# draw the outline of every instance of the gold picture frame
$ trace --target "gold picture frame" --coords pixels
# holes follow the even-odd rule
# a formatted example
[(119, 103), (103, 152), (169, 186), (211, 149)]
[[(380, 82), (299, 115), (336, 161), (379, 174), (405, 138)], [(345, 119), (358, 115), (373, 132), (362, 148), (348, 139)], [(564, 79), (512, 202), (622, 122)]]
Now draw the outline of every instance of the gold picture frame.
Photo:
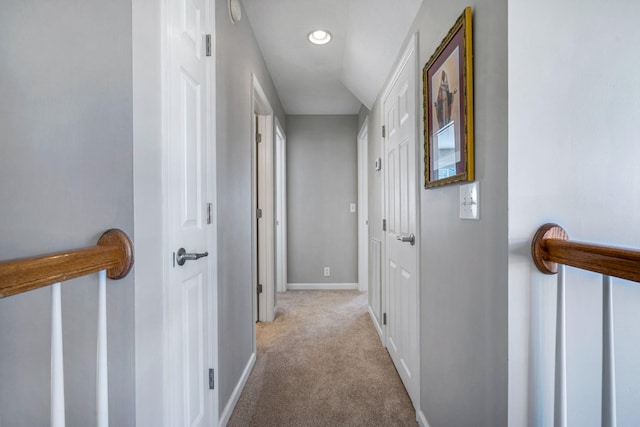
[(472, 8), (467, 6), (429, 60), (423, 68), (423, 87), (425, 188), (431, 188), (462, 181), (474, 181), (473, 74), (472, 23)]

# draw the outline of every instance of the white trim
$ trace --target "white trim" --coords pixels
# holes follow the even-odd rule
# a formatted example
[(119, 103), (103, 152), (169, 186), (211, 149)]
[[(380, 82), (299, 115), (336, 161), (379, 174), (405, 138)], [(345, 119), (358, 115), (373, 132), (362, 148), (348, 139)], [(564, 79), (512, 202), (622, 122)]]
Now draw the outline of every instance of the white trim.
[[(266, 122), (262, 141), (260, 145), (264, 150), (265, 165), (260, 175), (256, 181), (256, 167), (258, 159), (258, 154), (254, 137), (255, 131), (251, 135), (251, 149), (253, 161), (252, 176), (252, 208), (251, 217), (255, 219), (257, 192), (256, 182), (259, 180), (264, 183), (265, 190), (262, 223), (264, 227), (265, 253), (265, 266), (263, 280), (263, 291), (255, 303), (260, 305), (260, 316), (259, 321), (269, 322), (274, 320), (275, 316), (275, 236), (274, 169), (274, 113), (269, 101), (257, 77), (252, 72), (251, 76), (252, 92), (252, 100), (251, 123), (254, 130), (255, 123), (254, 114), (264, 117)], [(256, 221), (252, 219), (252, 250), (254, 274), (252, 283), (252, 287), (259, 283), (257, 263), (258, 243)], [(254, 288), (252, 294), (256, 293)]]
[(286, 292), (287, 288), (287, 178), (286, 155), (286, 135), (277, 117), (274, 118), (276, 135), (275, 144), (276, 195), (276, 214), (275, 218), (278, 223), (276, 226), (276, 292)]
[(362, 292), (367, 291), (369, 287), (368, 267), (369, 263), (369, 237), (368, 214), (368, 173), (369, 169), (368, 164), (368, 116), (364, 122), (358, 134), (357, 145), (358, 205), (358, 282), (359, 284), (358, 289)]
[(416, 413), (416, 420), (418, 423), (420, 427), (430, 427), (428, 422), (422, 410), (418, 409)]
[[(411, 53), (415, 51), (417, 53), (417, 33), (414, 33), (408, 41), (403, 53), (397, 64), (393, 74), (389, 82), (386, 86), (381, 98), (382, 104), (388, 97), (393, 87), (397, 81), (406, 65)], [(382, 111), (381, 114), (384, 119), (384, 111)], [(417, 55), (416, 56), (416, 64), (417, 62)], [(384, 120), (381, 122), (384, 123)], [(419, 122), (418, 120), (415, 122)]]
[(292, 290), (358, 290), (358, 283), (290, 283), (287, 285), (287, 289)]
[[(380, 239), (371, 236), (369, 243), (369, 251), (370, 273), (369, 279), (370, 291), (368, 295), (369, 308), (369, 312), (373, 318), (383, 347), (386, 347), (385, 338), (385, 331), (381, 322), (384, 314), (383, 307), (384, 300), (382, 297), (382, 262), (382, 243)], [(375, 245), (378, 249), (374, 250)]]
[(368, 312), (371, 318), (375, 328), (381, 340), (382, 345), (386, 348), (386, 343), (383, 339), (383, 331), (382, 327), (379, 323), (371, 306), (368, 306)]
[(161, 69), (161, 158), (162, 165), (161, 170), (162, 179), (161, 188), (162, 222), (161, 238), (162, 248), (161, 252), (162, 258), (162, 287), (161, 298), (163, 323), (162, 328), (162, 347), (161, 356), (163, 360), (162, 415), (163, 425), (171, 425), (174, 411), (171, 394), (171, 370), (170, 331), (171, 323), (169, 317), (169, 292), (170, 264), (164, 255), (170, 250), (171, 230), (169, 217), (170, 207), (169, 199), (170, 141), (169, 135), (170, 131), (169, 121), (171, 116), (170, 99), (171, 88), (170, 83), (170, 76), (172, 61), (170, 38), (171, 30), (170, 20), (171, 12), (171, 0), (162, 0), (161, 13), (161, 55), (160, 59)]
[(254, 352), (249, 359), (241, 377), (235, 387), (230, 397), (226, 406), (221, 415), (219, 422), (219, 427), (225, 427), (229, 421), (230, 418), (244, 388), (248, 380), (256, 361), (256, 353)]
[[(422, 354), (421, 349), (421, 266), (422, 239), (421, 226), (421, 205), (420, 203), (422, 171), (423, 166), (421, 154), (420, 120), (416, 120), (415, 129), (414, 129), (416, 141), (415, 169), (416, 173), (415, 182), (416, 189), (415, 193), (416, 233), (417, 238), (416, 247), (416, 263), (417, 297), (417, 311), (416, 315), (417, 335), (417, 373), (418, 379), (416, 399), (414, 403), (417, 415), (422, 414), (427, 427), (428, 423), (421, 409), (421, 358)], [(422, 98), (421, 83), (421, 70), (419, 60), (418, 34), (414, 33), (407, 49), (405, 55), (409, 55), (412, 49), (414, 52), (414, 61), (413, 66), (415, 70), (416, 82), (415, 92), (416, 90), (414, 115), (421, 111), (421, 103)]]
[[(216, 214), (218, 209), (217, 198), (217, 110), (216, 94), (217, 70), (216, 64), (217, 52), (217, 35), (215, 1), (212, 1), (210, 5), (211, 32), (212, 38), (211, 42), (212, 58), (210, 66), (209, 79), (210, 94), (209, 99), (209, 116), (210, 124), (209, 128), (211, 135), (209, 139), (208, 164), (207, 180), (208, 178), (209, 201), (212, 205), (212, 215), (214, 215), (208, 236), (208, 250), (210, 255), (208, 277), (210, 282), (208, 315), (210, 324), (208, 328), (209, 334), (209, 367), (214, 369), (214, 384), (219, 384), (219, 378), (218, 353), (219, 349), (218, 340), (219, 331), (218, 304), (218, 256), (219, 252), (218, 243), (218, 224)], [(219, 387), (215, 387), (212, 392), (211, 421), (218, 420), (219, 408)]]

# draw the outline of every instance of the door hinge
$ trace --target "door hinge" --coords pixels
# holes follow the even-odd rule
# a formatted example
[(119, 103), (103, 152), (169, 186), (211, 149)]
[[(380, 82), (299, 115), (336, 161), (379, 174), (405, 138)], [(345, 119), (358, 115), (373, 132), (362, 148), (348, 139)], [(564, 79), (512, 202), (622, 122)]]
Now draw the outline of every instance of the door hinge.
[(261, 133), (257, 133), (256, 137), (256, 141), (257, 143), (261, 143), (262, 141), (262, 137)]
[(214, 390), (215, 386), (214, 380), (215, 376), (214, 373), (214, 369), (209, 369), (209, 388), (210, 390)]
[(386, 231), (387, 227), (386, 219), (383, 219), (382, 222), (382, 230), (385, 231)]
[(208, 203), (207, 206), (207, 224), (212, 224), (212, 203)]
[(256, 212), (256, 216), (258, 219), (262, 218), (262, 209), (258, 208)]
[(206, 34), (205, 39), (205, 53), (207, 57), (208, 57), (212, 56), (211, 45), (211, 34)]
[(382, 129), (382, 136), (383, 138), (386, 137), (386, 128), (383, 124)]
[(257, 293), (260, 294), (263, 292), (263, 286), (262, 284), (258, 284), (257, 287)]
[(387, 314), (385, 313), (383, 313), (383, 325), (386, 325), (387, 323)]

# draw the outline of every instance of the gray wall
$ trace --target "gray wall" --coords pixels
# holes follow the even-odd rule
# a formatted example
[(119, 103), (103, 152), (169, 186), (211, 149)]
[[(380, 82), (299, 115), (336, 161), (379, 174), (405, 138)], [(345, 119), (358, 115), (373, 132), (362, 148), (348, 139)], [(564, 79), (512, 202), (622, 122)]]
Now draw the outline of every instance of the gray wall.
[[(0, 153), (0, 259), (8, 259), (85, 246), (94, 245), (102, 232), (111, 227), (121, 228), (133, 238), (131, 3), (123, 0), (50, 2), (5, 0), (0, 15), (0, 127), (2, 131)], [(50, 336), (50, 287), (0, 300), (0, 424), (7, 426), (49, 425)], [(69, 281), (62, 286), (63, 322), (67, 425), (93, 425), (95, 421), (95, 388), (97, 276)], [(134, 425), (135, 398), (134, 393), (133, 280), (131, 275), (123, 280), (108, 283), (108, 322), (110, 419), (113, 426)]]
[(219, 242), (218, 276), (219, 362), (219, 409), (222, 413), (253, 352), (253, 317), (252, 296), (254, 292), (252, 273), (251, 225), (253, 221), (251, 183), (252, 175), (251, 136), (252, 101), (251, 73), (255, 74), (266, 94), (282, 126), (286, 126), (286, 120), (277, 94), (246, 16), (236, 25), (231, 24), (228, 14), (226, 0), (216, 0), (216, 69), (217, 183), (217, 222)]
[[(473, 6), (474, 43), (476, 180), (480, 183), (480, 221), (463, 221), (458, 218), (459, 185), (420, 191), (421, 223), (421, 283), (420, 287), (421, 323), (421, 409), (431, 426), (457, 425), (502, 426), (507, 424), (507, 140), (507, 0), (490, 0), (437, 2), (433, 0), (425, 0), (408, 34), (419, 33), (419, 65), (423, 67), (466, 5)], [(369, 210), (370, 214), (370, 237), (381, 238), (380, 220), (381, 198), (380, 174), (370, 172)], [(374, 159), (381, 156), (381, 102), (378, 98), (369, 116), (369, 146), (370, 168)], [(422, 99), (422, 83), (418, 90)], [(420, 101), (419, 118), (423, 114)], [(423, 134), (422, 122), (419, 135)]]
[[(289, 115), (287, 127), (287, 165), (288, 279), (289, 283), (357, 283), (357, 213), (350, 213), (350, 203), (357, 203), (357, 115)], [(331, 267), (331, 277), (324, 277), (323, 270), (325, 266)]]
[[(528, 246), (536, 229), (545, 222), (555, 222), (563, 226), (573, 240), (640, 248), (640, 173), (638, 168), (640, 120), (640, 58), (637, 54), (640, 32), (637, 22), (640, 4), (623, 0), (607, 2), (583, 2), (571, 0), (533, 2), (517, 0), (509, 2), (509, 294), (510, 425), (551, 425), (553, 421), (553, 379), (556, 277), (542, 275), (532, 266)], [(602, 292), (600, 275), (568, 268), (566, 289), (568, 425), (599, 426), (601, 401), (601, 332)], [(640, 290), (637, 283), (614, 281), (613, 297), (615, 324), (617, 415), (618, 425), (637, 425), (640, 418), (640, 345)]]

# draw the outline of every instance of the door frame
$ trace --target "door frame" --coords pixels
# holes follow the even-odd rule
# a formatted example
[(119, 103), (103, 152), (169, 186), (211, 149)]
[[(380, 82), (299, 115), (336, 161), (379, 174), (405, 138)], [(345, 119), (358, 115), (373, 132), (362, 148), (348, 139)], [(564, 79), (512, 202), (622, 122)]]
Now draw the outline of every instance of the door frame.
[(369, 246), (368, 203), (368, 116), (364, 122), (358, 134), (357, 145), (357, 154), (358, 160), (357, 164), (358, 172), (358, 267), (358, 290), (361, 292), (368, 291), (369, 285), (368, 275), (369, 259)]
[(287, 291), (287, 190), (286, 141), (286, 135), (276, 116), (275, 119), (275, 130), (276, 134), (275, 147), (276, 185), (276, 287), (276, 291), (282, 293)]
[[(414, 132), (415, 143), (415, 158), (416, 176), (414, 185), (416, 186), (415, 197), (416, 233), (416, 276), (418, 296), (417, 309), (417, 338), (417, 369), (418, 385), (415, 398), (415, 408), (417, 414), (421, 413), (420, 406), (420, 389), (421, 371), (420, 367), (421, 353), (420, 337), (421, 333), (420, 323), (421, 313), (421, 269), (420, 262), (421, 258), (420, 193), (421, 189), (420, 182), (421, 172), (419, 136), (420, 120), (416, 120)], [(418, 41), (417, 33), (413, 33), (402, 50), (402, 55), (393, 68), (393, 73), (384, 88), (381, 98), (380, 118), (382, 127), (385, 123), (385, 103), (405, 66), (414, 67), (416, 79), (415, 84), (415, 102), (412, 106), (414, 117), (419, 110), (419, 102), (421, 95), (419, 60)], [(381, 265), (382, 307), (383, 313), (388, 313), (389, 307), (389, 287), (387, 282), (386, 253), (386, 239), (383, 230), (381, 255), (382, 259)], [(386, 165), (382, 165), (381, 172), (382, 208), (381, 212), (383, 217), (385, 216), (386, 196), (385, 182), (386, 178)], [(383, 345), (387, 347), (388, 331), (387, 325), (381, 325), (383, 333)], [(386, 134), (381, 140), (381, 154), (385, 154)], [(408, 63), (412, 53), (414, 58), (413, 63)]]
[[(251, 76), (252, 98), (251, 103), (252, 107), (250, 121), (252, 130), (251, 135), (252, 171), (251, 175), (252, 191), (252, 199), (251, 203), (252, 209), (252, 286), (254, 321), (271, 322), (275, 316), (275, 237), (274, 175), (274, 113), (269, 101), (257, 77), (252, 72)], [(256, 183), (259, 178), (265, 183), (264, 206), (262, 213), (265, 245), (261, 245), (266, 252), (263, 256), (265, 260), (265, 272), (261, 274), (263, 281), (263, 291), (259, 298), (256, 298), (256, 287), (258, 283), (258, 231), (256, 222), (258, 189)], [(256, 132), (254, 114), (265, 117), (265, 128), (262, 142), (258, 145), (255, 140)], [(265, 150), (265, 166), (258, 177), (256, 174), (258, 157), (257, 146)], [(260, 304), (260, 319), (255, 315)], [(254, 348), (255, 346), (255, 324), (254, 326)]]
[[(169, 329), (167, 307), (169, 270), (172, 266), (172, 254), (175, 249), (170, 247), (168, 214), (169, 210), (169, 178), (168, 173), (169, 155), (168, 124), (171, 111), (169, 101), (169, 74), (171, 62), (169, 39), (169, 0), (134, 2), (132, 6), (132, 59), (134, 191), (134, 220), (136, 255), (134, 294), (135, 318), (134, 331), (136, 351), (135, 358), (135, 385), (136, 395), (135, 416), (137, 424), (170, 425), (172, 411), (171, 406), (168, 370), (170, 359), (167, 340)], [(208, 202), (212, 203), (213, 224), (207, 227), (209, 296), (206, 306), (209, 325), (208, 349), (209, 359), (206, 363), (215, 370), (215, 385), (219, 384), (218, 365), (218, 329), (217, 306), (218, 284), (217, 270), (218, 240), (215, 214), (217, 207), (217, 183), (215, 170), (217, 162), (215, 85), (216, 79), (216, 60), (215, 1), (208, 0), (213, 53), (209, 66), (209, 91), (206, 95), (208, 99), (209, 138), (207, 152)], [(214, 427), (219, 423), (219, 389), (217, 385), (209, 394), (208, 402)]]

